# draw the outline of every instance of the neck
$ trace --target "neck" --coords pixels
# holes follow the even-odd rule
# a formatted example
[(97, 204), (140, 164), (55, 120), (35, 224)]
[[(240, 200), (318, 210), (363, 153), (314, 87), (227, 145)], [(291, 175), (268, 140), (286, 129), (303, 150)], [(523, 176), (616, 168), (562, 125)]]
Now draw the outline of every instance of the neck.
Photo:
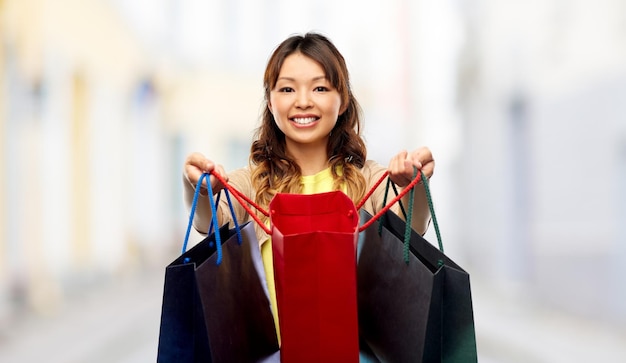
[(314, 175), (328, 168), (329, 167), (328, 160), (324, 159), (323, 161), (317, 162), (308, 161), (304, 162), (300, 162), (297, 158), (296, 161), (300, 167), (303, 176)]
[(288, 147), (289, 154), (292, 156), (300, 168), (303, 176), (314, 175), (329, 167), (328, 156), (326, 150), (326, 146), (324, 143), (323, 147), (315, 147), (311, 146), (303, 147), (302, 145), (298, 145), (298, 147)]

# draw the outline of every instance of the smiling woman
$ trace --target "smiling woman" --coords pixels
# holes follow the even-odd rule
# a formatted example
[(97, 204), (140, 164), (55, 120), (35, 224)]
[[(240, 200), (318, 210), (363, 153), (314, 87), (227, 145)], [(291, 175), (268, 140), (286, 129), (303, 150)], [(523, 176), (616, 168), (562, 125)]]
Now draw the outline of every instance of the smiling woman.
[[(401, 151), (392, 158), (387, 168), (367, 158), (367, 152), (361, 133), (361, 110), (350, 86), (349, 75), (344, 58), (329, 39), (317, 33), (291, 36), (281, 43), (271, 55), (264, 74), (265, 102), (260, 126), (257, 130), (250, 151), (249, 166), (228, 173), (219, 165), (198, 152), (187, 156), (184, 167), (184, 190), (186, 203), (191, 206), (197, 184), (203, 173), (216, 173), (220, 175), (221, 183), (215, 175), (210, 175), (211, 191), (217, 195), (226, 182), (266, 211), (271, 200), (279, 193), (311, 194), (342, 190), (355, 204), (362, 199), (366, 191), (376, 188), (362, 208), (374, 215), (384, 207), (385, 186), (375, 188), (376, 183), (387, 171), (391, 180), (402, 189), (414, 178), (414, 168), (420, 169), (425, 176), (430, 177), (434, 170), (434, 161), (430, 149), (423, 147), (410, 152)], [(277, 331), (279, 330), (270, 235), (255, 223), (256, 232), (260, 247)], [(426, 230), (430, 215), (424, 191), (419, 188), (410, 204), (408, 195), (404, 197), (405, 206), (413, 205), (412, 229), (423, 234)], [(201, 233), (207, 233), (212, 215), (209, 198), (205, 195), (198, 200), (193, 226)], [(226, 198), (222, 198), (216, 212), (220, 224), (231, 221), (232, 217)], [(241, 205), (234, 205), (235, 217), (240, 222), (250, 222), (253, 218)], [(268, 217), (258, 215), (263, 222), (269, 223)], [(397, 204), (391, 209), (398, 214), (399, 208)]]

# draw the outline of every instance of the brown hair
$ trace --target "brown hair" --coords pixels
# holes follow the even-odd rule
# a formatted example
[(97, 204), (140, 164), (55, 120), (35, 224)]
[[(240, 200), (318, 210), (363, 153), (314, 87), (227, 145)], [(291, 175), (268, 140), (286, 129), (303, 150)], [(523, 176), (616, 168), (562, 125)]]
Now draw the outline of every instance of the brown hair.
[(365, 192), (365, 180), (359, 169), (363, 167), (366, 159), (366, 147), (361, 135), (361, 127), (360, 123), (361, 109), (351, 90), (348, 71), (344, 58), (328, 38), (318, 33), (307, 33), (303, 35), (294, 35), (282, 42), (273, 52), (268, 62), (264, 76), (264, 108), (260, 126), (256, 131), (251, 148), (250, 161), (252, 172), (252, 184), (256, 191), (256, 202), (261, 206), (267, 206), (274, 195), (279, 192), (292, 193), (299, 193), (302, 189), (300, 168), (292, 158), (286, 153), (285, 136), (277, 126), (270, 111), (267, 107), (271, 91), (275, 86), (284, 60), (291, 54), (300, 53), (314, 60), (323, 68), (326, 78), (340, 94), (343, 113), (338, 116), (337, 122), (331, 133), (328, 143), (327, 152), (334, 181), (334, 188), (338, 190), (345, 186), (348, 195), (355, 203), (362, 198)]

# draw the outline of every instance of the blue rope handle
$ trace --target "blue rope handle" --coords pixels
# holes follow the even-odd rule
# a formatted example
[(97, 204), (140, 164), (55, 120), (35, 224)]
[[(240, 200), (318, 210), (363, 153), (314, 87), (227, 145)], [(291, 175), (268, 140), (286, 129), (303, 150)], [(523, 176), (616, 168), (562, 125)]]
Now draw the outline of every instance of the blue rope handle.
[[(212, 218), (209, 233), (215, 225), (216, 226), (215, 241), (216, 245), (217, 259), (216, 263), (217, 265), (221, 264), (222, 259), (221, 238), (219, 231), (217, 227), (218, 226), (216, 202), (216, 198), (214, 198), (210, 181), (210, 174), (206, 173), (203, 173), (197, 182), (191, 208), (186, 234), (182, 249), (183, 255), (186, 251), (188, 242), (198, 200), (203, 180), (207, 179), (207, 188), (212, 214)], [(241, 236), (238, 225), (236, 222), (236, 218), (233, 218), (237, 227), (238, 237), (240, 243), (241, 241)], [(231, 211), (234, 217), (234, 210), (231, 205), (229, 197), (227, 193), (227, 199), (228, 199)]]
[(207, 189), (210, 202), (210, 205), (212, 213), (212, 222), (216, 227), (216, 233), (214, 233), (215, 239), (217, 256), (216, 265), (221, 264), (222, 259), (221, 236), (218, 226), (217, 213), (216, 202), (213, 194), (212, 187), (207, 173)]
[[(236, 216), (232, 202), (230, 196), (228, 189), (224, 188), (226, 189), (223, 189), (226, 196), (231, 214), (235, 227), (238, 239), (238, 244), (241, 245), (242, 243), (242, 237), (240, 227), (238, 222)], [(218, 194), (218, 198), (219, 200), (219, 196)]]
[[(210, 222), (209, 230), (207, 235), (209, 235), (213, 233), (214, 223), (213, 224), (213, 219), (211, 219), (211, 224)], [(221, 194), (222, 193), (218, 194), (215, 200), (216, 205), (219, 205)]]
[(189, 238), (194, 216), (195, 216), (195, 212), (199, 195), (203, 180), (207, 177), (207, 183), (210, 184), (207, 174), (202, 174), (198, 181), (195, 189), (194, 198), (193, 198), (190, 212), (188, 225), (187, 227), (186, 234), (182, 248), (181, 254), (184, 254), (186, 251)]
[[(238, 244), (241, 245), (243, 240), (242, 241), (242, 237), (239, 223), (238, 223), (232, 202), (230, 196), (228, 189), (223, 189), (223, 191), (226, 196), (231, 214), (235, 227), (238, 239)], [(218, 193), (215, 202), (215, 206), (219, 205), (221, 194), (222, 193)], [(208, 234), (210, 235), (213, 230), (214, 224), (212, 218), (210, 225)]]

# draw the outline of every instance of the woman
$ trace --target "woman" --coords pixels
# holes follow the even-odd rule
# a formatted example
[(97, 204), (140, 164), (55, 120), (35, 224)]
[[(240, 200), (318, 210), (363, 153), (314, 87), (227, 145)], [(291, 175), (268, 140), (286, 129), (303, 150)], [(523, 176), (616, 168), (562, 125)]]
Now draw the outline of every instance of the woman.
[[(407, 186), (414, 177), (414, 166), (430, 178), (434, 170), (434, 162), (430, 149), (423, 147), (410, 152), (401, 151), (392, 158), (387, 168), (366, 158), (366, 146), (360, 134), (360, 108), (351, 90), (348, 71), (343, 57), (332, 43), (324, 36), (314, 33), (308, 33), (303, 36), (292, 36), (281, 43), (272, 54), (266, 68), (264, 77), (265, 105), (261, 124), (254, 137), (248, 166), (228, 173), (219, 165), (199, 153), (189, 154), (184, 165), (184, 195), (187, 206), (191, 204), (195, 186), (202, 173), (217, 172), (235, 188), (257, 202), (262, 208), (267, 209), (269, 202), (276, 193), (299, 193), (308, 194), (342, 190), (357, 204), (387, 170), (392, 181), (401, 188)], [(425, 233), (430, 216), (423, 188), (416, 188), (412, 227), (418, 233)], [(275, 304), (271, 246), (268, 235), (257, 226), (257, 234), (264, 262), (273, 308)], [(193, 225), (199, 232), (206, 233), (211, 217), (208, 197), (200, 198)], [(384, 190), (383, 186), (378, 188), (362, 207), (373, 215), (382, 208)], [(218, 219), (221, 225), (231, 218), (226, 200), (222, 198), (218, 211)], [(241, 224), (251, 219), (243, 207), (235, 205), (236, 216)], [(218, 193), (223, 187), (215, 177), (210, 176), (213, 192)], [(397, 204), (392, 210), (399, 211)], [(274, 310), (275, 322), (278, 316)]]

